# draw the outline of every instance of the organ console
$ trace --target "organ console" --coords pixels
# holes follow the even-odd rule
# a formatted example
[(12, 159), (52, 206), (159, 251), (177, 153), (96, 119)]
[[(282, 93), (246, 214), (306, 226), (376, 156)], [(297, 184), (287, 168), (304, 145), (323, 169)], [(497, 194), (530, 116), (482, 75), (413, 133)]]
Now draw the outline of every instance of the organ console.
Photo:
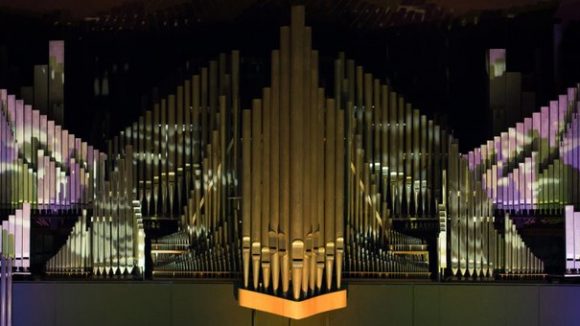
[[(2, 246), (2, 299), (11, 273), (29, 273), (31, 219), (36, 215), (66, 210), (76, 216), (67, 239), (44, 266), (48, 275), (95, 277), (144, 276), (149, 267), (153, 278), (223, 278), (238, 282), (241, 306), (270, 311), (267, 303), (319, 305), (311, 314), (346, 306), (346, 280), (391, 278), (452, 279), (536, 278), (545, 276), (544, 262), (523, 234), (515, 216), (563, 216), (565, 228), (566, 275), (579, 275), (580, 247), (578, 212), (579, 124), (578, 85), (533, 114), (467, 153), (460, 153), (459, 144), (447, 127), (423, 114), (391, 85), (369, 72), (341, 52), (333, 62), (333, 83), (323, 81), (320, 74), (321, 56), (312, 44), (312, 29), (305, 24), (304, 6), (292, 7), (290, 25), (279, 28), (279, 48), (270, 52), (270, 81), (249, 104), (240, 100), (241, 56), (238, 50), (220, 54), (179, 82), (131, 124), (109, 141), (106, 152), (96, 149), (64, 128), (59, 117), (62, 100), (58, 85), (44, 82), (47, 66), (36, 66), (33, 73), (39, 84), (33, 107), (0, 89), (0, 205), (11, 213), (2, 221), (3, 239), (14, 238), (15, 244)], [(176, 232), (153, 238), (146, 234), (146, 223), (158, 223), (175, 222)], [(51, 45), (50, 74), (64, 69), (58, 42)], [(291, 313), (292, 318), (303, 318), (309, 314)], [(151, 255), (151, 265), (146, 265), (146, 255)], [(494, 74), (504, 72), (498, 65)]]

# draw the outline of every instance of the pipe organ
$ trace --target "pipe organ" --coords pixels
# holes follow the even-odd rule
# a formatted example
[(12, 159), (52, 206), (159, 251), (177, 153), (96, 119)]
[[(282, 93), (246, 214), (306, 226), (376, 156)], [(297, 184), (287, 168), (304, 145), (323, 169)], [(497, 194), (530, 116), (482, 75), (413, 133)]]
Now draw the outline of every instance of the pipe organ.
[[(488, 198), (488, 184), (476, 176), (486, 168), (479, 163), (483, 154), (490, 167), (498, 159), (492, 151), (480, 150), (465, 155), (459, 154), (457, 142), (444, 127), (423, 115), (392, 88), (341, 53), (334, 63), (334, 81), (329, 92), (319, 85), (318, 51), (312, 48), (312, 30), (305, 25), (303, 7), (293, 7), (290, 26), (280, 28), (280, 47), (271, 53), (270, 83), (248, 109), (241, 110), (239, 97), (240, 55), (237, 51), (222, 55), (181, 82), (109, 143), (107, 157), (124, 156), (128, 144), (134, 150), (131, 175), (133, 193), (141, 204), (143, 218), (155, 220), (178, 220), (179, 231), (152, 241), (153, 276), (241, 276), (244, 288), (300, 299), (342, 288), (342, 277), (430, 277), (428, 241), (399, 228), (401, 223), (414, 227), (430, 220), (439, 226), (438, 251), (441, 270), (452, 276), (491, 276), (501, 264), (499, 250), (503, 239), (495, 221), (495, 202)], [(95, 210), (99, 210), (104, 198), (96, 198)], [(97, 216), (94, 223), (99, 227), (104, 220)], [(112, 241), (104, 230), (104, 243)]]
[[(438, 123), (424, 116), (391, 87), (340, 54), (334, 63), (333, 98), (318, 82), (318, 52), (312, 49), (310, 28), (304, 25), (303, 9), (297, 7), (292, 10), (291, 25), (280, 29), (280, 48), (271, 52), (271, 82), (229, 128), (242, 131), (232, 133), (242, 140), (235, 159), (241, 158), (241, 174), (235, 173), (242, 187), (236, 188), (242, 202), (233, 213), (241, 217), (241, 271), (244, 288), (303, 299), (317, 293), (340, 289), (342, 277), (430, 277), (429, 253), (426, 240), (403, 232), (396, 224), (418, 225), (429, 220), (438, 224), (437, 255), (441, 276), (484, 278), (500, 274), (515, 275), (505, 252), (521, 251), (522, 262), (517, 269), (518, 275), (542, 274), (543, 263), (528, 249), (507, 214), (498, 215), (498, 210), (511, 212), (511, 201), (496, 201), (497, 188), (514, 179), (505, 168), (535, 141), (521, 133), (532, 128), (532, 119), (518, 126), (493, 142), (466, 154), (460, 154), (457, 141)], [(154, 245), (160, 249), (154, 255), (164, 261), (176, 254), (180, 255), (179, 265), (187, 269), (186, 256), (204, 256), (198, 251), (188, 251), (186, 247), (195, 241), (181, 233), (161, 239)], [(532, 156), (515, 166), (518, 184), (531, 172)], [(202, 178), (211, 178), (210, 166), (201, 172)], [(175, 251), (168, 250), (172, 239), (180, 249)], [(526, 201), (522, 196), (517, 206), (524, 209)], [(564, 119), (564, 106), (556, 106)], [(197, 197), (205, 201), (212, 193)], [(548, 159), (548, 154), (541, 154), (540, 158)]]
[[(279, 299), (307, 304), (328, 295), (346, 305), (345, 279), (422, 278), (459, 279), (530, 278), (545, 277), (544, 260), (528, 242), (517, 216), (563, 218), (565, 228), (566, 274), (578, 276), (580, 268), (579, 173), (580, 108), (577, 85), (522, 121), (469, 152), (460, 154), (458, 140), (438, 121), (422, 114), (397, 90), (342, 53), (332, 60), (332, 81), (323, 80), (323, 58), (313, 46), (312, 29), (305, 24), (304, 6), (292, 7), (290, 25), (279, 29), (279, 48), (270, 52), (269, 82), (247, 104), (240, 97), (242, 59), (238, 50), (222, 53), (178, 82), (108, 143), (106, 152), (93, 148), (47, 116), (45, 107), (38, 110), (0, 89), (0, 206), (10, 212), (1, 225), (16, 240), (8, 260), (1, 261), (4, 273), (29, 271), (30, 263), (30, 233), (33, 217), (48, 212), (72, 212), (76, 218), (67, 239), (45, 266), (48, 275), (88, 276), (141, 275), (150, 267), (153, 278), (223, 278), (239, 282), (241, 305), (259, 309), (266, 308), (242, 302)], [(153, 238), (145, 231), (167, 221), (175, 224), (174, 232)], [(151, 256), (151, 266), (146, 265), (146, 254)]]

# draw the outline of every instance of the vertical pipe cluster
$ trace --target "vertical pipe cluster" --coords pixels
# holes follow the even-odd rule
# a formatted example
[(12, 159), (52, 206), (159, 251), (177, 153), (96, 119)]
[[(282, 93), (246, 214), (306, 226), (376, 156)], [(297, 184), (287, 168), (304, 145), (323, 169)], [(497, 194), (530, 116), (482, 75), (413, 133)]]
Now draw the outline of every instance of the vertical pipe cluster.
[(51, 257), (46, 264), (46, 274), (81, 275), (87, 274), (92, 271), (91, 240), (91, 233), (87, 226), (87, 211), (83, 209), (82, 214), (75, 223), (64, 245), (58, 251), (55, 256)]
[(340, 277), (343, 256), (344, 182), (345, 159), (344, 142), (345, 123), (344, 111), (338, 108), (335, 100), (325, 98), (323, 89), (318, 86), (318, 52), (311, 48), (311, 29), (305, 26), (303, 6), (292, 7), (291, 24), (280, 29), (280, 49), (272, 52), (271, 86), (263, 89), (262, 98), (253, 100), (251, 110), (243, 110), (242, 131), (242, 243), (244, 287), (266, 292), (280, 293), (284, 296), (291, 294), (294, 299), (301, 299), (322, 291), (330, 291), (341, 288)]
[[(107, 173), (109, 178), (98, 187), (91, 217), (87, 210), (83, 210), (64, 245), (60, 248), (56, 255), (46, 263), (47, 274), (84, 275), (90, 273), (96, 276), (129, 275), (142, 275), (145, 271), (144, 253), (145, 239), (140, 202), (135, 199), (133, 184), (133, 151), (131, 145), (126, 145), (123, 155), (117, 155), (114, 160), (108, 162)], [(105, 169), (104, 165), (100, 169)]]
[(99, 190), (97, 199), (93, 208), (92, 225), (91, 231), (93, 275), (121, 275), (132, 274), (135, 267), (137, 274), (144, 273), (143, 266), (138, 266), (138, 245), (144, 245), (144, 239), (139, 237), (139, 232), (143, 230), (140, 203), (135, 200), (133, 176), (133, 165), (134, 157), (132, 145), (125, 145), (124, 155), (112, 156), (109, 162), (108, 172), (109, 178)]
[(198, 73), (178, 84), (175, 95), (171, 94), (155, 105), (153, 111), (147, 111), (131, 131), (129, 127), (121, 136), (113, 141), (113, 152), (115, 142), (137, 142), (139, 147), (135, 167), (137, 178), (135, 185), (138, 198), (143, 204), (144, 216), (155, 219), (178, 219), (181, 234), (175, 234), (156, 240), (152, 245), (155, 276), (196, 275), (218, 275), (239, 270), (239, 250), (240, 246), (235, 197), (239, 193), (238, 170), (240, 151), (239, 72), (239, 51), (233, 51), (230, 55), (220, 54), (218, 60), (213, 60)]
[[(84, 148), (77, 153), (90, 153), (89, 166), (94, 172), (88, 176), (89, 184), (75, 183), (81, 189), (89, 189), (94, 202), (90, 225), (91, 233), (93, 273), (97, 275), (121, 274), (130, 273), (139, 254), (123, 254), (125, 220), (129, 222), (134, 199), (139, 203), (138, 218), (167, 219), (179, 220), (180, 233), (159, 239), (152, 244), (155, 276), (173, 275), (177, 272), (188, 273), (222, 273), (239, 270), (239, 251), (238, 228), (235, 197), (237, 193), (240, 151), (239, 72), (239, 51), (233, 51), (230, 55), (222, 54), (197, 73), (179, 83), (174, 91), (154, 104), (153, 109), (146, 112), (134, 123), (109, 142), (107, 154), (99, 153), (72, 136), (73, 143), (67, 148), (76, 154), (76, 148)], [(71, 273), (70, 262), (63, 263), (56, 260), (46, 266), (52, 273)], [(137, 236), (143, 232), (139, 222), (133, 221), (129, 228), (138, 233), (125, 237), (136, 244), (132, 247), (138, 250)], [(81, 180), (85, 180), (84, 161), (72, 167), (80, 168), (79, 172), (72, 171), (71, 175), (81, 174)], [(41, 125), (48, 125), (50, 130), (61, 128), (39, 115)], [(66, 253), (71, 248), (64, 245), (61, 256), (68, 257)], [(47, 134), (46, 139), (61, 139)], [(74, 194), (82, 193), (74, 187)], [(52, 161), (45, 160), (50, 168)], [(170, 260), (178, 256), (177, 262)], [(39, 135), (44, 135), (42, 128)]]
[[(490, 278), (498, 275), (512, 277), (525, 277), (535, 274), (543, 274), (543, 263), (528, 249), (508, 215), (511, 210), (504, 208), (499, 210), (490, 197), (491, 189), (485, 186), (495, 182), (488, 171), (492, 171), (490, 165), (494, 164), (494, 157), (493, 146), (485, 145), (465, 155), (459, 154), (457, 142), (451, 141), (449, 152), (449, 160), (446, 173), (449, 187), (446, 201), (450, 204), (440, 207), (440, 214), (449, 216), (449, 225), (445, 226), (447, 230), (449, 254), (439, 252), (439, 258), (445, 268), (444, 272), (447, 276), (473, 279), (482, 278)], [(495, 216), (498, 212), (506, 214), (496, 223)], [(497, 228), (497, 224), (506, 226), (502, 228)]]
[(12, 326), (12, 279), (14, 260), (16, 255), (15, 240), (15, 235), (8, 229), (3, 227), (0, 231), (0, 326)]
[[(510, 277), (543, 273), (543, 262), (533, 255), (525, 244), (509, 216), (511, 214), (560, 215), (566, 203), (577, 204), (579, 200), (575, 185), (578, 177), (579, 158), (576, 141), (579, 122), (578, 87), (574, 87), (532, 115), (479, 147), (457, 158), (457, 145), (452, 145), (449, 155), (449, 206), (447, 212), (450, 216), (450, 256), (450, 275), (464, 277), (489, 277), (497, 273)], [(498, 210), (502, 216), (499, 222), (504, 228), (495, 229), (494, 210)]]
[(449, 186), (446, 201), (449, 205), (440, 207), (441, 212), (449, 217), (449, 223), (446, 227), (448, 238), (449, 255), (439, 252), (439, 261), (448, 269), (441, 272), (454, 277), (488, 278), (493, 277), (500, 265), (501, 254), (500, 243), (500, 234), (494, 227), (494, 208), (491, 201), (486, 197), (477, 173), (470, 170), (469, 165), (473, 159), (472, 155), (466, 157), (458, 153), (458, 145), (456, 141), (450, 141), (449, 156), (446, 174), (447, 178), (446, 182)]
[(551, 101), (548, 106), (541, 107), (540, 111), (533, 114), (481, 146), (468, 153), (471, 158), (469, 168), (477, 173), (486, 194), (498, 209), (519, 214), (524, 213), (533, 213), (545, 215), (560, 215), (564, 204), (576, 204), (580, 202), (579, 193), (574, 186), (579, 181), (576, 172), (580, 167), (576, 139), (578, 131), (580, 108), (578, 104), (578, 87), (568, 88), (567, 94), (559, 95), (557, 100)]
[(12, 267), (14, 272), (19, 273), (30, 273), (30, 247), (31, 243), (30, 239), (31, 229), (31, 207), (29, 203), (23, 203), (21, 208), (14, 211), (14, 214), (9, 215), (7, 220), (1, 221), (1, 227), (7, 234), (12, 235), (13, 238), (11, 243), (14, 247), (12, 253)]
[(520, 235), (508, 214), (504, 214), (504, 233), (501, 237), (503, 244), (502, 243), (503, 253), (501, 263), (501, 276), (508, 278), (520, 278), (544, 273), (544, 265), (542, 261), (533, 254)]
[(412, 225), (419, 221), (434, 219), (437, 203), (441, 203), (442, 193), (441, 168), (446, 159), (446, 146), (447, 132), (433, 121), (422, 115), (389, 86), (348, 59), (341, 53), (335, 61), (334, 90), (338, 107), (345, 111), (346, 132), (344, 141), (341, 145), (346, 154), (348, 167), (344, 180), (344, 206), (346, 210), (346, 240), (347, 257), (345, 267), (350, 277), (364, 276), (397, 277), (429, 277), (428, 253), (426, 244), (422, 240), (395, 231), (393, 223)]
[(3, 190), (0, 194), (0, 202), (3, 208), (15, 209), (25, 202), (30, 203), (32, 209), (48, 211), (67, 210), (78, 210), (93, 203), (96, 186), (104, 181), (104, 175), (99, 174), (97, 168), (107, 158), (101, 153), (42, 114), (4, 90), (0, 90), (0, 186)]
[[(452, 275), (479, 277), (490, 276), (495, 272), (510, 276), (543, 273), (543, 263), (533, 255), (525, 245), (508, 214), (558, 215), (565, 203), (578, 203), (577, 192), (574, 186), (577, 176), (575, 172), (580, 165), (576, 164), (578, 153), (575, 139), (578, 128), (578, 87), (567, 89), (567, 94), (562, 95), (521, 122), (465, 155), (458, 161), (451, 159), (455, 154), (450, 153), (449, 171), (450, 197), (449, 213), (451, 217), (450, 245), (451, 249), (450, 266)], [(506, 213), (502, 218), (504, 229), (489, 228), (488, 223), (494, 226), (493, 208)], [(484, 213), (472, 219), (473, 213)], [(468, 195), (474, 190), (474, 200)], [(483, 226), (483, 238), (479, 235)], [(483, 252), (479, 252), (482, 244)]]

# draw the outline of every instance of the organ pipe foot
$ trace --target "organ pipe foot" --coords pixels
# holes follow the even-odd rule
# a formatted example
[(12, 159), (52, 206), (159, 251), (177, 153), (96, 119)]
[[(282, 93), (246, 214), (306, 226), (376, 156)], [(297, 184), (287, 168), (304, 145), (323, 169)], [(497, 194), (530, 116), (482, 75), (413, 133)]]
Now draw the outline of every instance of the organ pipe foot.
[(253, 255), (252, 258), (252, 262), (253, 262), (252, 266), (253, 280), (253, 285), (254, 289), (258, 289), (259, 279), (260, 261), (260, 257), (256, 255)]
[(261, 246), (260, 242), (253, 242), (252, 245), (252, 259), (253, 265), (252, 263), (253, 283), (254, 289), (257, 289), (259, 285), (260, 262), (260, 258)]
[(278, 252), (274, 252), (272, 255), (271, 266), (272, 277), (272, 281), (273, 291), (275, 292), (277, 291), (279, 286), (280, 272), (280, 265), (279, 256)]
[(287, 294), (289, 290), (289, 272), (290, 268), (289, 255), (286, 253), (282, 253), (281, 261), (282, 269), (282, 288), (283, 294)]
[(331, 290), (332, 288), (332, 275), (333, 271), (334, 257), (332, 256), (327, 256), (326, 259), (326, 282), (327, 290)]
[(269, 289), (270, 279), (270, 252), (268, 247), (264, 247), (266, 248), (262, 248), (261, 254), (262, 270), (263, 279), (264, 283), (263, 285), (265, 289)]
[(342, 281), (342, 261), (344, 252), (342, 249), (342, 244), (343, 240), (340, 238), (338, 239), (337, 240), (338, 248), (336, 251), (336, 285), (337, 289), (340, 289)]
[(317, 262), (316, 251), (315, 249), (310, 256), (309, 264), (308, 269), (309, 267), (309, 290), (314, 291), (316, 284), (316, 266)]
[(326, 245), (326, 280), (327, 290), (331, 290), (332, 288), (332, 276), (333, 268), (335, 257), (334, 258), (335, 250), (335, 246), (334, 242), (328, 242)]
[(243, 250), (243, 267), (244, 287), (248, 288), (249, 284), (250, 254), (249, 239), (243, 239), (244, 243), (248, 242), (248, 245), (244, 245)]
[(302, 270), (302, 290), (304, 293), (308, 293), (309, 279), (309, 273), (310, 259), (310, 255), (311, 254), (307, 253), (304, 258), (304, 264)]
[(303, 270), (305, 266), (305, 257), (304, 242), (301, 240), (292, 240), (292, 249), (291, 253), (292, 263), (292, 275), (293, 295), (296, 300), (300, 299), (300, 295), (302, 284), (302, 276)]
[(324, 264), (325, 252), (325, 248), (321, 247), (319, 250), (317, 257), (317, 262), (316, 266), (317, 270), (316, 275), (316, 287), (318, 291), (320, 291), (322, 287), (323, 278), (324, 274)]
[(270, 280), (270, 264), (268, 263), (266, 264), (262, 264), (262, 268), (264, 283), (264, 289), (268, 289), (269, 288)]
[(301, 289), (302, 269), (303, 264), (302, 261), (295, 261), (293, 262), (292, 273), (293, 297), (296, 300), (300, 299)]

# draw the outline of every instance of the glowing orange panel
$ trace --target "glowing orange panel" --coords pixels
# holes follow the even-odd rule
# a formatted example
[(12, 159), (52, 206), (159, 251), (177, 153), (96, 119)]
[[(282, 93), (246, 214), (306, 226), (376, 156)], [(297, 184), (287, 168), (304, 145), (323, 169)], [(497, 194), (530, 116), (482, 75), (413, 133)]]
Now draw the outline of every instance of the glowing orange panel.
[(246, 308), (253, 309), (297, 320), (306, 318), (318, 314), (333, 310), (341, 309), (347, 307), (347, 299), (346, 290), (339, 291), (317, 296), (303, 301), (294, 301), (270, 295), (243, 289), (239, 289), (239, 305)]

